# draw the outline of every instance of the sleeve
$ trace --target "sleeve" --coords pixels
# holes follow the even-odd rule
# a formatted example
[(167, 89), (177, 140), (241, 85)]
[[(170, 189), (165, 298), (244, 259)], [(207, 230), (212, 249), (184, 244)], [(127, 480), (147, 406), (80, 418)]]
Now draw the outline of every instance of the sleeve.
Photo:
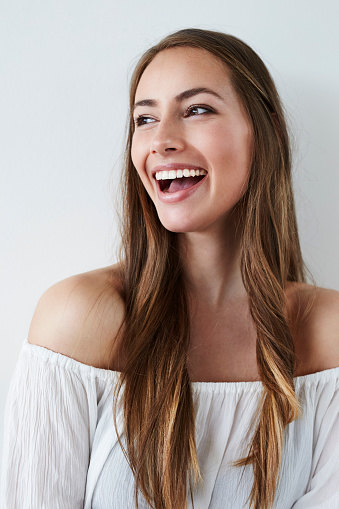
[[(40, 354), (32, 354), (26, 345), (22, 350), (12, 378), (6, 402), (4, 426), (4, 441), (0, 503), (1, 509), (83, 509), (90, 452), (91, 436), (93, 432), (90, 422), (90, 392), (96, 389), (90, 385), (90, 379), (86, 380), (78, 373), (67, 367), (67, 360), (73, 360), (43, 348), (30, 345), (31, 350), (45, 352)], [(51, 362), (48, 357), (48, 352), (54, 355), (53, 359), (59, 357), (64, 359), (64, 363)]]
[(314, 439), (312, 469), (310, 479), (305, 494), (293, 504), (293, 509), (339, 509), (339, 385), (337, 379), (336, 383), (329, 382), (323, 386), (316, 410), (317, 414), (314, 431)]

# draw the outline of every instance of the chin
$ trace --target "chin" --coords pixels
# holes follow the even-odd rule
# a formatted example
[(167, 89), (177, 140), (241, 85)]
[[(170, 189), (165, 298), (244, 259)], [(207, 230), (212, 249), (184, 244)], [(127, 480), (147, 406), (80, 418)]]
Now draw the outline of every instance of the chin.
[(159, 218), (164, 228), (174, 233), (186, 233), (196, 231), (199, 229), (198, 225), (193, 224), (192, 221), (183, 222), (181, 219), (181, 221), (167, 220), (162, 220), (162, 218)]

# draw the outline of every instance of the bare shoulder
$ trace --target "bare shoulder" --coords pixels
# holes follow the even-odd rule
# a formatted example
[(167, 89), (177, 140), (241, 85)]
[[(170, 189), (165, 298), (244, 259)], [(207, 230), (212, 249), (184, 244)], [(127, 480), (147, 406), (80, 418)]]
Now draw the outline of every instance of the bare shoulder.
[(302, 283), (290, 283), (287, 293), (292, 319), (292, 331), (295, 341), (296, 353), (298, 361), (297, 375), (300, 375), (317, 372), (332, 368), (339, 367), (339, 291), (324, 288)]
[(106, 369), (120, 370), (118, 348), (117, 334), (123, 323), (125, 311), (124, 301), (118, 275), (118, 264), (108, 267), (72, 276), (59, 282), (47, 289), (41, 297), (34, 312), (28, 335), (29, 342), (73, 358), (83, 363)]

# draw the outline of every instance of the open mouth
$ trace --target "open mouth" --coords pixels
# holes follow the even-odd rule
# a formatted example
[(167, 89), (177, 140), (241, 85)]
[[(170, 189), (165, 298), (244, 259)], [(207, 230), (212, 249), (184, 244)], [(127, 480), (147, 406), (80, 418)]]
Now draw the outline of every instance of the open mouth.
[[(175, 193), (182, 190), (190, 188), (194, 186), (203, 179), (204, 179), (207, 174), (206, 170), (183, 170), (185, 171), (171, 172), (160, 172), (156, 174), (156, 179), (159, 180), (159, 184), (160, 190), (164, 193)], [(173, 178), (166, 178), (168, 177), (175, 177)]]

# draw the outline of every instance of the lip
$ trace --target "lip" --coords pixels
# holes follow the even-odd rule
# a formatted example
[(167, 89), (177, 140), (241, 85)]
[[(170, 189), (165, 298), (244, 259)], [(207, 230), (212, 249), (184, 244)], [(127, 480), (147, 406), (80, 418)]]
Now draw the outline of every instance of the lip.
[(165, 193), (161, 190), (160, 185), (160, 181), (155, 179), (155, 173), (158, 171), (168, 171), (171, 169), (205, 169), (194, 165), (190, 164), (171, 163), (166, 165), (160, 165), (153, 168), (152, 173), (153, 177), (155, 180), (157, 196), (159, 200), (164, 203), (175, 203), (183, 201), (198, 190), (208, 178), (208, 171), (206, 176), (193, 186), (189, 188), (178, 191), (174, 193)]

